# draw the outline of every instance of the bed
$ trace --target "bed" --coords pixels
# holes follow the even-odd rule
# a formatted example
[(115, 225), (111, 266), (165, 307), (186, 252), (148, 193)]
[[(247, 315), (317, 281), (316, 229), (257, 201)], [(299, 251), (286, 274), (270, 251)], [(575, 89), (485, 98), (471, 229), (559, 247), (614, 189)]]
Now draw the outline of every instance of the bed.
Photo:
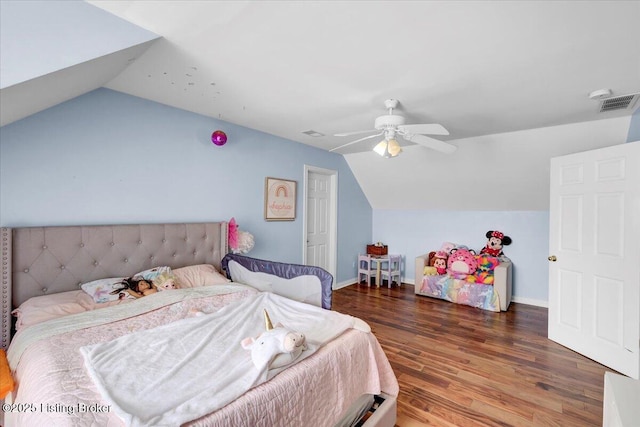
[[(394, 425), (398, 383), (383, 350), (364, 322), (330, 310), (331, 276), (315, 274), (320, 287), (301, 293), (286, 288), (299, 285), (298, 277), (315, 275), (308, 267), (252, 259), (227, 253), (227, 226), (225, 222), (203, 223), (2, 228), (2, 319), (0, 333), (17, 386), (3, 404), (5, 426), (36, 425), (78, 426), (165, 425), (198, 426), (349, 425), (356, 416), (370, 417), (364, 425)], [(197, 275), (189, 287), (160, 292), (132, 300), (125, 298), (100, 306), (79, 287), (103, 278), (127, 277), (162, 267), (184, 272), (203, 265), (212, 266), (218, 275)], [(266, 306), (274, 319), (305, 333), (307, 340), (303, 356), (283, 368), (259, 370), (252, 362), (252, 353), (235, 344), (240, 336), (253, 336), (265, 329), (262, 308)], [(229, 280), (219, 271), (231, 272), (230, 263), (249, 284)], [(242, 386), (236, 381), (226, 384), (231, 371), (240, 375)], [(183, 367), (181, 359), (195, 360), (196, 364)], [(327, 329), (324, 325), (343, 324), (343, 329)], [(14, 326), (12, 310), (20, 314)], [(197, 344), (186, 348), (189, 338)], [(288, 299), (278, 294), (292, 292)], [(374, 404), (363, 407), (363, 399)], [(174, 375), (182, 380), (171, 383)]]
[(429, 266), (429, 254), (422, 254), (415, 258), (415, 294), (441, 299), (490, 311), (498, 312), (507, 310), (510, 304), (512, 295), (512, 263), (507, 257), (500, 257), (500, 263), (493, 270), (493, 280), (491, 284), (477, 283), (472, 283), (463, 279), (452, 277), (448, 274), (432, 275), (425, 274), (425, 266)]

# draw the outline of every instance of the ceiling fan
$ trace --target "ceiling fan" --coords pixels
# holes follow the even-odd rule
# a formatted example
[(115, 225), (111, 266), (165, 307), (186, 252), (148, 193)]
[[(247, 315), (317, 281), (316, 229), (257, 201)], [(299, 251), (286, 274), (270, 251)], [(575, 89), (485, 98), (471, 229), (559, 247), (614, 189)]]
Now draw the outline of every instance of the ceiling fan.
[(388, 110), (388, 114), (376, 118), (374, 125), (374, 129), (354, 132), (340, 133), (333, 135), (339, 137), (350, 136), (378, 131), (378, 133), (355, 140), (330, 150), (332, 152), (359, 142), (384, 135), (384, 139), (374, 147), (374, 151), (378, 154), (384, 157), (395, 157), (403, 151), (395, 138), (399, 136), (406, 140), (443, 153), (453, 153), (458, 148), (451, 144), (426, 136), (424, 135), (449, 135), (449, 133), (441, 124), (413, 124), (405, 125), (405, 117), (393, 114), (393, 110), (398, 104), (398, 100), (394, 99), (387, 99), (384, 104)]

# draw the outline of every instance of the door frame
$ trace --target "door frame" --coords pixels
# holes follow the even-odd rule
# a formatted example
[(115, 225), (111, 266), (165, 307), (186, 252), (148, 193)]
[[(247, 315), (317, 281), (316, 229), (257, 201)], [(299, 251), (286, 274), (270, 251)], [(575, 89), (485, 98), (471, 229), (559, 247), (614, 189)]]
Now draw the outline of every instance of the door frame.
[(304, 179), (302, 207), (303, 228), (302, 239), (302, 259), (304, 264), (306, 264), (307, 256), (307, 235), (308, 231), (307, 216), (307, 202), (309, 177), (310, 173), (315, 173), (330, 176), (330, 200), (331, 206), (328, 220), (329, 240), (329, 266), (328, 271), (334, 278), (334, 283), (336, 282), (337, 264), (337, 223), (338, 201), (337, 193), (338, 183), (338, 170), (327, 169), (305, 164), (304, 167)]

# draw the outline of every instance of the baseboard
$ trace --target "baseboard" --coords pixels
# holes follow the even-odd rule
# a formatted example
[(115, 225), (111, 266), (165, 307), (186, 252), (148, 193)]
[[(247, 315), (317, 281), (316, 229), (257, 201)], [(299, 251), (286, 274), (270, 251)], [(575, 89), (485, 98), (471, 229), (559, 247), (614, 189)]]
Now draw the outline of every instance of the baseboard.
[[(333, 290), (337, 290), (357, 283), (357, 278), (352, 279), (336, 283), (335, 282), (332, 288)], [(410, 285), (414, 286), (414, 280), (403, 280), (402, 283), (404, 285)]]
[(541, 307), (548, 308), (548, 301), (540, 300), (533, 299), (520, 297), (512, 296), (512, 302), (529, 305)]
[(334, 283), (332, 289), (335, 290), (343, 288), (357, 283), (357, 278), (354, 277), (354, 278), (344, 281), (338, 283)]

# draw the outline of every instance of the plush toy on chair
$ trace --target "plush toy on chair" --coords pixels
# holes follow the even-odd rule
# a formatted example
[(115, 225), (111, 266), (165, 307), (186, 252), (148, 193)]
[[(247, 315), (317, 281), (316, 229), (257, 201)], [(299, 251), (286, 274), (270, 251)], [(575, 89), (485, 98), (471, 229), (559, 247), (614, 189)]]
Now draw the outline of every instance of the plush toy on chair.
[(272, 369), (285, 366), (296, 360), (306, 348), (304, 334), (287, 329), (279, 323), (274, 328), (266, 310), (264, 310), (265, 322), (266, 331), (261, 334), (257, 337), (249, 337), (242, 340), (241, 344), (244, 349), (250, 349), (253, 363), (258, 369), (262, 370), (263, 368)]
[(448, 255), (448, 253), (442, 250), (436, 252), (433, 258), (433, 265), (436, 269), (438, 275), (446, 274)]
[(502, 250), (503, 246), (509, 245), (513, 242), (510, 237), (499, 231), (495, 231), (489, 230), (486, 234), (488, 241), (486, 245), (480, 252), (480, 254), (486, 254), (497, 257), (505, 255)]
[(456, 279), (465, 279), (476, 271), (478, 266), (475, 251), (468, 249), (463, 246), (459, 246), (459, 247), (452, 249), (447, 260), (447, 275)]

